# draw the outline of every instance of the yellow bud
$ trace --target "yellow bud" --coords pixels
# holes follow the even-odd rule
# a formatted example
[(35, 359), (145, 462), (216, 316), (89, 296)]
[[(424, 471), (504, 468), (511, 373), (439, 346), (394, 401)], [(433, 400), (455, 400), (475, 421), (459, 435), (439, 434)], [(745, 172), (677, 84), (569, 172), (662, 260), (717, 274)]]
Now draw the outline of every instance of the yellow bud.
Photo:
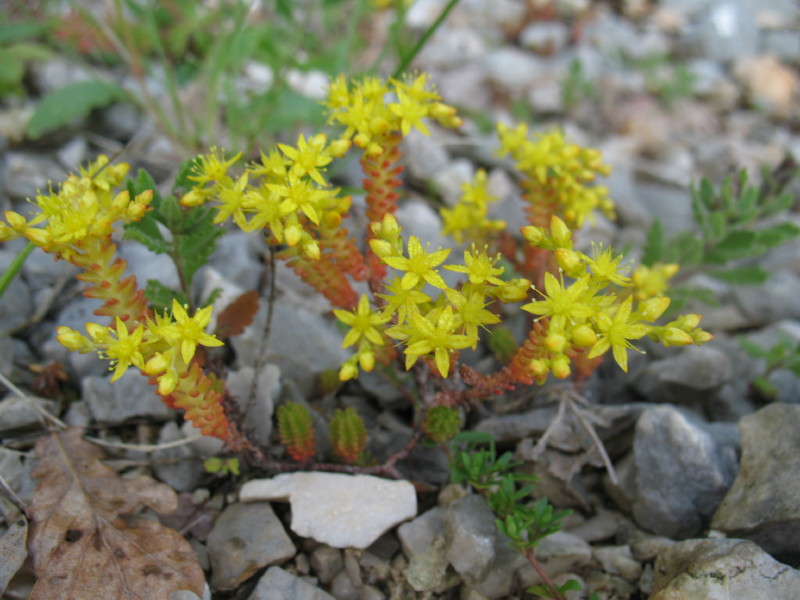
[(284, 231), (284, 235), (286, 243), (291, 247), (295, 246), (300, 240), (302, 232), (302, 228), (298, 225), (294, 224), (287, 227)]
[(569, 250), (565, 248), (558, 248), (555, 252), (557, 264), (569, 277), (578, 277), (584, 269), (581, 254), (573, 250)]
[(537, 378), (541, 378), (547, 375), (549, 368), (547, 362), (543, 360), (538, 359), (534, 359), (530, 361), (529, 367), (533, 375)]
[(76, 351), (86, 349), (89, 344), (89, 340), (76, 331), (64, 326), (59, 326), (57, 329), (57, 338), (58, 342), (71, 351)]
[(667, 309), (671, 301), (669, 297), (661, 296), (647, 299), (639, 303), (638, 308), (643, 319), (649, 321), (654, 321), (660, 317)]
[(692, 313), (682, 315), (676, 319), (675, 323), (677, 327), (686, 331), (696, 328), (699, 324), (701, 320), (702, 316), (698, 314), (690, 314)]
[(565, 336), (559, 333), (554, 332), (550, 331), (545, 338), (545, 345), (549, 351), (560, 353), (563, 352), (565, 347), (567, 343), (567, 340)]
[(389, 131), (390, 127), (390, 123), (385, 119), (381, 117), (375, 117), (369, 121), (369, 127), (371, 132), (377, 135), (382, 135)]
[(489, 293), (504, 303), (513, 302), (518, 302), (527, 299), (528, 291), (531, 286), (530, 282), (526, 279), (515, 279), (508, 282), (504, 285), (491, 288)]
[(39, 247), (48, 247), (52, 242), (52, 238), (49, 232), (43, 229), (33, 228), (27, 228), (24, 233), (25, 237)]
[(698, 329), (691, 332), (690, 334), (695, 344), (699, 345), (711, 341), (715, 337), (710, 333), (700, 329)]
[(394, 215), (390, 213), (384, 215), (381, 226), (381, 231), (385, 237), (393, 237), (399, 235), (401, 231), (401, 229)]
[(455, 108), (441, 102), (436, 102), (429, 106), (429, 114), (438, 120), (447, 120), (452, 118), (456, 112)]
[(553, 240), (558, 247), (563, 248), (572, 248), (571, 237), (571, 232), (566, 223), (554, 214), (551, 218), (550, 229)]
[(677, 328), (678, 327), (667, 327), (660, 333), (659, 338), (662, 344), (666, 346), (679, 346), (691, 344), (695, 341), (693, 339), (687, 332)]
[(27, 228), (27, 222), (25, 218), (17, 212), (13, 211), (5, 211), (5, 218), (8, 223), (15, 231), (22, 232)]
[(205, 195), (200, 190), (192, 189), (181, 197), (180, 204), (184, 206), (191, 207), (198, 206), (203, 204), (205, 200)]
[(546, 237), (545, 231), (542, 227), (530, 226), (525, 226), (520, 229), (523, 236), (532, 246), (539, 246)]
[(303, 250), (306, 256), (314, 260), (320, 260), (320, 249), (319, 245), (316, 241), (312, 240), (303, 244)]
[(359, 364), (364, 371), (369, 372), (374, 368), (375, 360), (374, 352), (366, 351), (362, 352), (358, 355), (359, 359)]
[(168, 372), (158, 378), (158, 393), (162, 396), (166, 396), (172, 393), (177, 386), (178, 378), (174, 372)]
[(393, 246), (388, 242), (384, 240), (374, 239), (369, 241), (370, 247), (375, 254), (379, 257), (383, 258), (389, 256), (393, 254)]
[(366, 148), (370, 142), (370, 137), (363, 133), (360, 133), (353, 137), (353, 143), (360, 148)]
[(561, 379), (567, 378), (571, 372), (569, 364), (569, 360), (565, 355), (561, 354), (553, 358), (551, 362), (551, 371), (554, 377)]
[(331, 143), (329, 147), (329, 152), (332, 157), (338, 158), (344, 156), (352, 145), (350, 141), (345, 139), (340, 139)]
[(130, 195), (127, 190), (123, 190), (117, 194), (114, 198), (112, 202), (112, 207), (117, 211), (122, 212), (128, 205), (130, 201)]
[(584, 347), (592, 346), (597, 340), (596, 334), (590, 326), (583, 324), (585, 325), (580, 325), (574, 328), (572, 332), (572, 340), (577, 346)]
[(96, 342), (101, 342), (108, 339), (109, 335), (109, 331), (107, 327), (94, 323), (86, 323), (86, 329), (92, 339)]
[(341, 368), (339, 373), (339, 377), (340, 381), (347, 381), (354, 378), (358, 376), (358, 369), (352, 362), (348, 362), (343, 364)]
[(161, 353), (158, 353), (149, 359), (145, 365), (144, 372), (149, 375), (155, 375), (167, 371), (170, 366), (170, 361), (168, 357)]
[(373, 142), (368, 144), (365, 150), (365, 154), (370, 157), (374, 158), (383, 155), (384, 149), (378, 144)]

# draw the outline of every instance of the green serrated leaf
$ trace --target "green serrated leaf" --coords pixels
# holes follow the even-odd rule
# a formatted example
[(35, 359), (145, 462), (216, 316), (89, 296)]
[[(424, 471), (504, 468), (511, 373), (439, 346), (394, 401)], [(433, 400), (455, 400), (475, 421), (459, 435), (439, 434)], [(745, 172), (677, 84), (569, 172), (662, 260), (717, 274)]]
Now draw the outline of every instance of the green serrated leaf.
[(145, 296), (156, 311), (161, 313), (171, 311), (173, 298), (183, 305), (188, 304), (188, 298), (182, 293), (169, 288), (157, 280), (149, 279), (145, 288)]
[(173, 196), (168, 196), (162, 200), (159, 211), (167, 228), (173, 233), (180, 230), (184, 216), (184, 212), (181, 207), (178, 200)]
[(641, 260), (642, 264), (649, 267), (662, 259), (665, 249), (665, 236), (663, 226), (659, 220), (655, 218), (647, 232)]
[(80, 117), (87, 116), (92, 110), (106, 106), (117, 100), (125, 98), (125, 92), (117, 85), (99, 80), (90, 80), (69, 85), (54, 92), (44, 97), (29, 120), (26, 127), (28, 135), (34, 139), (38, 138), (47, 133), (54, 131)]
[(757, 233), (747, 230), (735, 230), (728, 233), (722, 240), (707, 251), (704, 256), (705, 262), (712, 264), (724, 264), (729, 261), (763, 253), (763, 250), (756, 245)]
[(736, 285), (757, 285), (766, 281), (769, 275), (765, 270), (755, 266), (743, 266), (724, 270), (708, 271), (709, 275), (721, 281)]
[(197, 270), (206, 264), (210, 256), (216, 248), (216, 239), (224, 234), (224, 230), (210, 223), (210, 214), (207, 223), (199, 224), (191, 231), (183, 233), (177, 236), (175, 240), (178, 259), (188, 285), (190, 285)]

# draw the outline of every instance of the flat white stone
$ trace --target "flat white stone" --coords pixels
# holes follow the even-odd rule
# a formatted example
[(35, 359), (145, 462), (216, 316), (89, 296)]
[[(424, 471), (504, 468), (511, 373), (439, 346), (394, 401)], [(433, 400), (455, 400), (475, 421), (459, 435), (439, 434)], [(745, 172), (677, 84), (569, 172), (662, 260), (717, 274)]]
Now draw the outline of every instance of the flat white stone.
[(302, 472), (279, 475), (269, 479), (252, 480), (243, 486), (240, 493), (240, 501), (270, 500), (290, 502), (292, 517), (290, 528), (300, 536), (309, 537), (334, 547), (366, 548), (385, 532), (399, 523), (417, 515), (416, 493), (413, 486), (408, 481), (392, 481), (371, 476), (315, 472)]

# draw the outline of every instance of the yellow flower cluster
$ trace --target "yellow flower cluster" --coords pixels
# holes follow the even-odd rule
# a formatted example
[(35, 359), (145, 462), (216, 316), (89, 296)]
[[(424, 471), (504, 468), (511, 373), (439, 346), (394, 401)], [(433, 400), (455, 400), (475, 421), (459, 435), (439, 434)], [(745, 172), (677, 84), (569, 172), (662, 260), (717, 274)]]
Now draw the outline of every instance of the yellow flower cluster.
[(340, 139), (351, 140), (358, 147), (364, 149), (368, 156), (380, 156), (388, 145), (392, 145), (391, 136), (398, 132), (405, 136), (414, 128), (425, 134), (430, 133), (423, 119), (432, 118), (445, 127), (458, 127), (462, 123), (454, 108), (443, 103), (438, 93), (428, 87), (426, 74), (420, 74), (406, 82), (390, 79), (387, 83), (376, 77), (366, 77), (349, 85), (343, 74), (332, 81), (325, 104), (329, 110), (329, 123), (343, 125), (346, 129)]
[(7, 241), (23, 236), (47, 252), (55, 254), (66, 260), (73, 258), (87, 242), (103, 239), (110, 235), (116, 222), (121, 221), (127, 223), (141, 219), (147, 211), (152, 198), (151, 190), (131, 199), (127, 190), (114, 194), (113, 189), (121, 183), (130, 168), (127, 164), (110, 165), (107, 157), (101, 156), (86, 169), (81, 169), (78, 175), (71, 174), (56, 193), (52, 191), (47, 195), (39, 194), (33, 202), (38, 211), (30, 220), (13, 211), (6, 211), (5, 217), (8, 224), (0, 223), (0, 241)]
[[(549, 324), (544, 342), (547, 354), (532, 361), (531, 370), (538, 375), (549, 372), (560, 378), (570, 375), (570, 352), (582, 348), (588, 349), (587, 357), (591, 359), (611, 350), (615, 360), (623, 370), (627, 372), (627, 349), (634, 347), (630, 340), (640, 339), (647, 335), (666, 346), (701, 344), (713, 339), (711, 335), (698, 327), (700, 315), (684, 315), (662, 326), (653, 324), (668, 308), (671, 299), (657, 293), (648, 296), (626, 293), (625, 289), (634, 286), (633, 280), (625, 275), (627, 268), (620, 266), (622, 256), (615, 256), (611, 249), (595, 247), (594, 256), (590, 257), (573, 249), (570, 230), (560, 217), (552, 216), (549, 231), (542, 227), (530, 226), (521, 229), (524, 236), (533, 246), (554, 251), (562, 275), (560, 279), (551, 273), (545, 273), (543, 290), (537, 290), (543, 298), (525, 305), (521, 308), (539, 317), (548, 317)], [(564, 275), (574, 280), (570, 283), (564, 282)], [(620, 288), (618, 292), (608, 288), (612, 285)], [(634, 296), (638, 302), (634, 309)]]
[(307, 139), (301, 134), (295, 146), (280, 144), (266, 155), (262, 153), (260, 162), (249, 165), (236, 179), (227, 173), (239, 158), (239, 154), (227, 160), (222, 152), (215, 149), (200, 158), (191, 179), (197, 183), (180, 201), (184, 206), (196, 206), (212, 199), (217, 203), (214, 223), (222, 223), (230, 219), (244, 231), (268, 230), (271, 242), (299, 248), (309, 258), (319, 258), (320, 250), (315, 231), (321, 227), (336, 227), (350, 207), (350, 197), (339, 197), (339, 189), (330, 187), (323, 176), (326, 166), (335, 158), (343, 155), (349, 147), (349, 142), (340, 140), (329, 143), (325, 134), (318, 134)]
[(551, 213), (560, 216), (571, 229), (579, 229), (594, 210), (599, 209), (609, 217), (613, 217), (613, 203), (608, 196), (608, 191), (604, 186), (591, 186), (598, 175), (607, 175), (611, 169), (603, 163), (600, 152), (592, 148), (585, 148), (567, 143), (561, 130), (540, 134), (533, 141), (529, 138), (527, 126), (523, 123), (512, 129), (501, 123), (497, 128), (500, 141), (499, 155), (504, 156), (510, 154), (516, 162), (516, 169), (526, 176), (526, 198), (534, 211), (537, 205), (555, 204)]
[(132, 330), (118, 317), (114, 326), (104, 326), (94, 323), (87, 323), (86, 328), (89, 338), (64, 325), (57, 328), (57, 338), (61, 344), (71, 350), (83, 353), (95, 351), (110, 361), (114, 372), (112, 382), (124, 374), (129, 367), (133, 366), (158, 379), (158, 393), (165, 397), (174, 391), (181, 376), (187, 372), (198, 345), (209, 346), (221, 346), (222, 342), (204, 330), (211, 318), (211, 306), (203, 308), (190, 317), (183, 306), (173, 299), (172, 315), (158, 315), (153, 319), (148, 318), (144, 324), (137, 324)]
[(498, 232), (503, 230), (506, 226), (505, 221), (488, 219), (488, 205), (499, 200), (489, 193), (486, 170), (480, 169), (476, 174), (473, 181), (462, 185), (462, 195), (458, 203), (452, 208), (442, 208), (441, 213), (443, 221), (443, 234), (452, 236), (459, 244), (466, 240), (474, 242), (490, 239)]
[[(357, 376), (356, 363), (369, 372), (374, 362), (371, 345), (384, 345), (388, 337), (400, 341), (405, 348), (407, 370), (420, 358), (431, 359), (439, 373), (445, 378), (450, 371), (452, 355), (460, 349), (477, 346), (479, 328), (499, 322), (499, 317), (486, 308), (495, 299), (511, 302), (525, 299), (530, 282), (523, 279), (507, 281), (500, 279), (504, 269), (496, 266), (497, 257), (490, 257), (485, 250), (474, 247), (464, 252), (464, 265), (447, 265), (442, 268), (465, 274), (468, 280), (458, 288), (450, 288), (438, 271), (451, 251), (439, 249), (430, 251), (414, 236), (410, 236), (405, 249), (398, 223), (392, 215), (386, 215), (381, 223), (373, 223), (370, 246), (383, 263), (401, 273), (385, 284), (385, 294), (378, 295), (383, 302), (381, 310), (371, 308), (365, 295), (355, 312), (335, 311), (336, 316), (352, 328), (344, 340), (344, 347), (360, 340), (358, 352), (341, 368), (340, 377), (344, 380)], [(442, 292), (434, 300), (425, 290), (426, 283)]]

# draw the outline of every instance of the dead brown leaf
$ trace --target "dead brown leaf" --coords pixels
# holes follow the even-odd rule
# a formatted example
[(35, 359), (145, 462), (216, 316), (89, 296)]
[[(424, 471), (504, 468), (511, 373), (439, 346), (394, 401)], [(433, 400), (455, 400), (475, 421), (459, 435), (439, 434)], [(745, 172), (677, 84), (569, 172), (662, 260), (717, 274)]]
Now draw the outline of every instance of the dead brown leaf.
[(179, 590), (190, 590), (202, 598), (204, 585), (204, 575), (188, 542), (176, 532), (152, 520), (136, 519), (130, 514), (142, 504), (160, 513), (169, 513), (177, 507), (177, 496), (171, 488), (147, 476), (125, 479), (101, 462), (103, 450), (81, 439), (82, 429), (71, 428), (65, 431), (40, 438), (35, 449), (41, 462), (32, 475), (38, 480), (30, 512), (32, 521), (29, 539), (29, 550), (38, 579), (30, 598), (36, 600), (167, 600), (170, 593)]
[(259, 306), (259, 294), (253, 289), (242, 294), (230, 303), (217, 317), (217, 324), (215, 334), (220, 340), (239, 335), (252, 323)]

